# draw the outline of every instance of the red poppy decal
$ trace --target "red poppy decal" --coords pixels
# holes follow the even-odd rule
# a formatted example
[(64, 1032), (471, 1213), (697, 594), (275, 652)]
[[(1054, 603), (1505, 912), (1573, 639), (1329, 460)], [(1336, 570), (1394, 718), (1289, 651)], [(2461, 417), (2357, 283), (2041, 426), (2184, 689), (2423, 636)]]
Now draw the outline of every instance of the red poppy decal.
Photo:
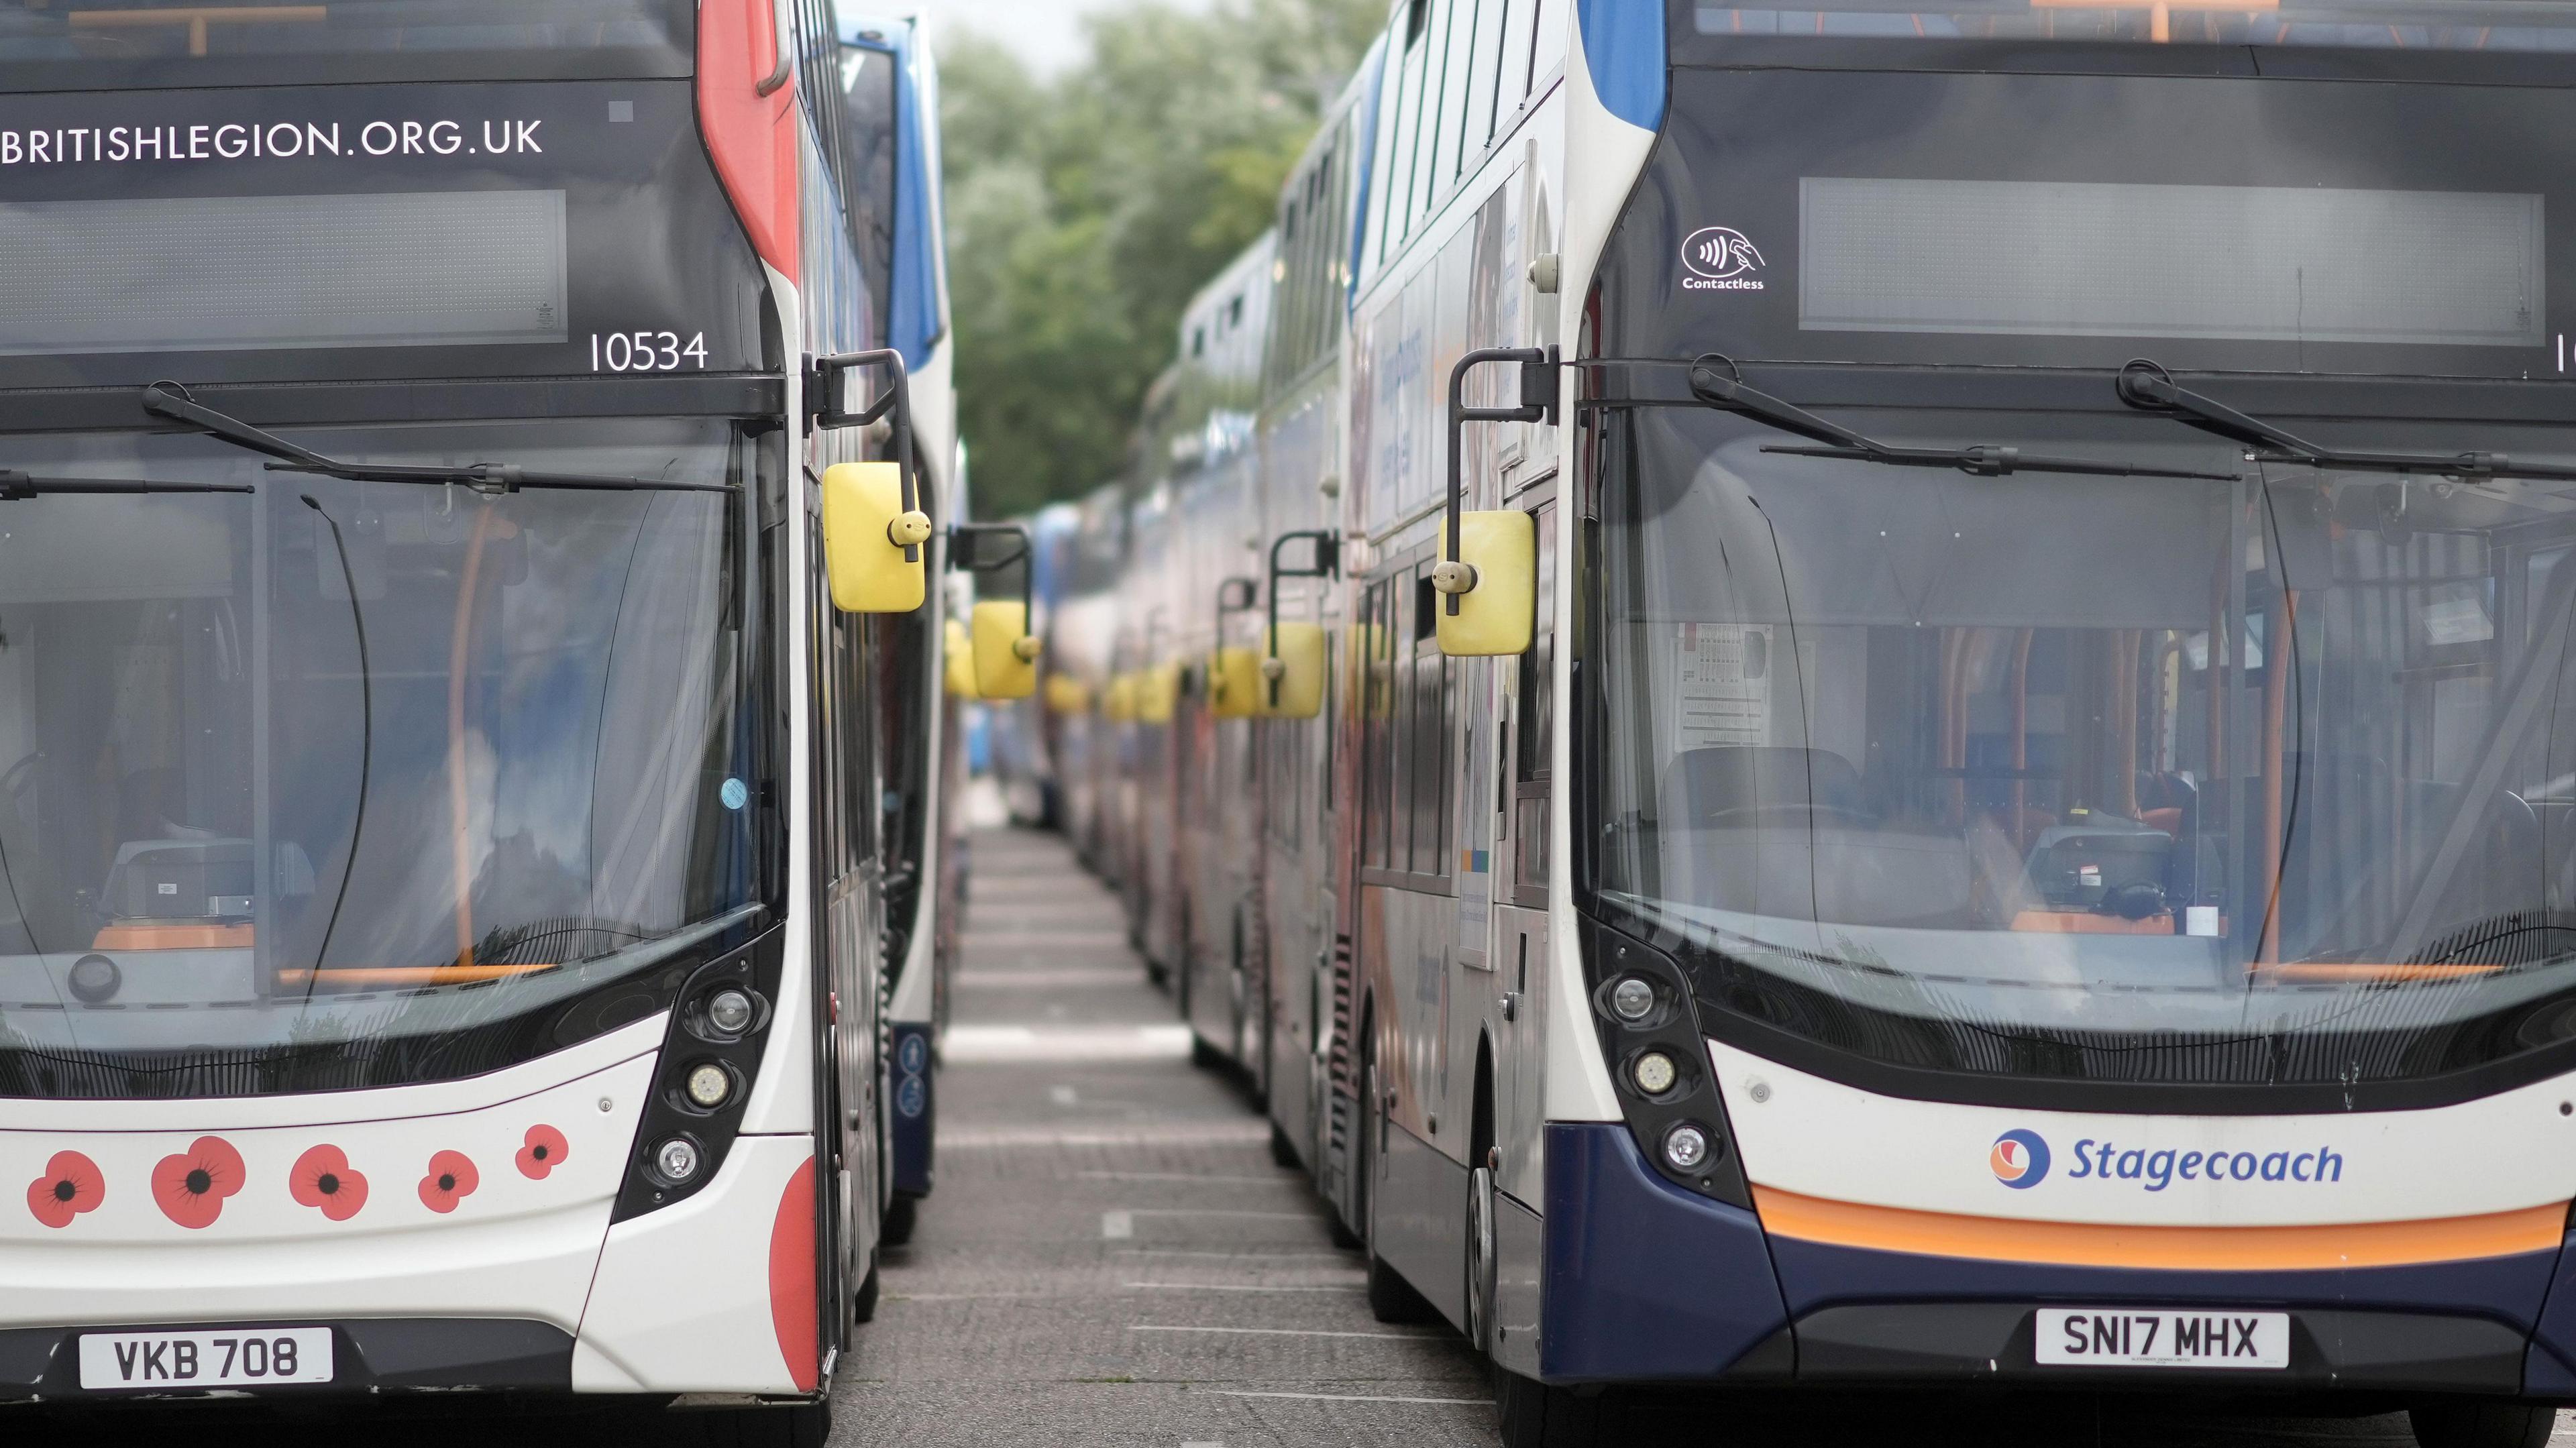
[(185, 1151), (163, 1158), (152, 1171), (151, 1184), (155, 1201), (170, 1220), (187, 1229), (202, 1229), (217, 1221), (224, 1200), (242, 1189), (246, 1173), (239, 1151), (219, 1137), (207, 1136), (195, 1139)]
[(290, 1171), (289, 1182), (291, 1197), (300, 1205), (317, 1208), (331, 1221), (345, 1221), (362, 1208), (368, 1195), (367, 1178), (349, 1166), (343, 1149), (325, 1143), (310, 1148), (299, 1157)]
[(565, 1135), (552, 1126), (542, 1124), (529, 1127), (525, 1135), (525, 1143), (515, 1156), (516, 1168), (529, 1179), (542, 1179), (568, 1158), (569, 1148)]
[(463, 1198), (471, 1194), (479, 1184), (479, 1176), (472, 1161), (460, 1152), (448, 1150), (436, 1153), (430, 1160), (426, 1174), (419, 1183), (418, 1192), (423, 1203), (436, 1213), (451, 1213)]
[(98, 1167), (82, 1153), (67, 1150), (56, 1153), (47, 1164), (43, 1175), (29, 1184), (26, 1200), (33, 1215), (44, 1225), (57, 1229), (69, 1226), (76, 1215), (96, 1208), (104, 1200), (104, 1178)]

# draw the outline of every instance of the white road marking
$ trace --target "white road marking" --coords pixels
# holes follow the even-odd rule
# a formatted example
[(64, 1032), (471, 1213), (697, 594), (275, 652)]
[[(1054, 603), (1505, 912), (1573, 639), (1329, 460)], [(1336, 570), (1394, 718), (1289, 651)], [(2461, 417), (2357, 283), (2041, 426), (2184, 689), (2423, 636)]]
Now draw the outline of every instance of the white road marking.
[(1447, 1398), (1361, 1395), (1344, 1395), (1271, 1391), (1218, 1390), (1215, 1395), (1232, 1397), (1344, 1402), (1492, 1406), (1493, 1400), (1489, 1398)]
[(1349, 1260), (1353, 1253), (1338, 1251), (1267, 1251), (1250, 1250), (1218, 1251), (1174, 1249), (1145, 1249), (1126, 1248), (1112, 1250), (1119, 1255), (1198, 1258), (1224, 1260), (1253, 1259), (1282, 1259)]
[(1215, 1291), (1224, 1292), (1274, 1293), (1357, 1292), (1365, 1289), (1359, 1284), (1307, 1285), (1251, 1285), (1162, 1282), (1129, 1282), (1123, 1285), (1130, 1289)]
[(1024, 990), (1044, 988), (1086, 988), (1145, 987), (1148, 981), (1141, 968), (1131, 966), (1109, 967), (1045, 967), (1002, 968), (985, 966), (960, 969), (952, 978), (954, 985), (966, 988)]
[(1133, 1172), (1086, 1170), (1076, 1174), (1080, 1179), (1112, 1181), (1152, 1181), (1303, 1186), (1305, 1179), (1301, 1176), (1285, 1173), (1273, 1176), (1206, 1175), (1189, 1173)]
[(1316, 1330), (1149, 1325), (1132, 1325), (1127, 1329), (1132, 1332), (1221, 1334), (1226, 1335), (1270, 1335), (1309, 1337), (1438, 1341), (1439, 1334)]
[(1075, 1088), (1069, 1085), (1058, 1085), (1050, 1088), (1049, 1096), (1052, 1103), (1061, 1107), (1071, 1107), (1078, 1104), (1078, 1095)]
[(1310, 1212), (1288, 1212), (1221, 1209), (1130, 1209), (1135, 1216), (1205, 1217), (1247, 1218), (1307, 1221), (1315, 1220), (1315, 1214)]
[(1132, 1213), (1122, 1210), (1103, 1211), (1101, 1222), (1101, 1234), (1104, 1239), (1115, 1240), (1133, 1239), (1134, 1231)]
[(1190, 1028), (1179, 1024), (1120, 1027), (1035, 1027), (1027, 1025), (959, 1025), (951, 1026), (941, 1046), (945, 1063), (974, 1062), (1001, 1063), (1175, 1059), (1187, 1056), (1191, 1042)]

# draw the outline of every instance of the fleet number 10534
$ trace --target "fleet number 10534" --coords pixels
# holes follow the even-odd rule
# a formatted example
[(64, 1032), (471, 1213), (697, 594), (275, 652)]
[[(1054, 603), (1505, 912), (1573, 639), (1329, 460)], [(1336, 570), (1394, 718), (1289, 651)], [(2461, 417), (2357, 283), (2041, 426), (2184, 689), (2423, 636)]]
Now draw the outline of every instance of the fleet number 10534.
[(703, 370), (708, 360), (703, 332), (690, 334), (685, 340), (675, 331), (639, 330), (630, 332), (592, 333), (589, 340), (593, 370), (617, 373), (682, 370), (687, 365)]

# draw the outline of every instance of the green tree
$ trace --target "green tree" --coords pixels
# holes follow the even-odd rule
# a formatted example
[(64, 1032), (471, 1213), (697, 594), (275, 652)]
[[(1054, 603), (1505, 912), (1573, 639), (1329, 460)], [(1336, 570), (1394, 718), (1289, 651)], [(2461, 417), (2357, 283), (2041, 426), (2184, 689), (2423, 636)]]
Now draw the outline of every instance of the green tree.
[(1177, 318), (1193, 292), (1272, 222), (1279, 187), (1386, 15), (1383, 0), (1224, 0), (1201, 14), (1150, 0), (1088, 20), (1090, 63), (1043, 82), (996, 42), (967, 32), (944, 43), (941, 56), (950, 258), (962, 429), (973, 455), (977, 513), (995, 517), (1078, 495), (1119, 475), (1144, 388), (1171, 358)]

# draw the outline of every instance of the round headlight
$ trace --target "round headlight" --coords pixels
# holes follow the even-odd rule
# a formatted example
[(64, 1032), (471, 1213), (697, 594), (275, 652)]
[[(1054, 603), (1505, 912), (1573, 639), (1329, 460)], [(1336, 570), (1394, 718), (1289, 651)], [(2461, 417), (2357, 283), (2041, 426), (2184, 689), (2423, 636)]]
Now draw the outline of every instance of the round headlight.
[(1667, 1162), (1679, 1171), (1695, 1171), (1705, 1162), (1709, 1154), (1709, 1140), (1705, 1132), (1697, 1126), (1685, 1123), (1672, 1128), (1664, 1138), (1663, 1149)]
[(691, 1102), (702, 1109), (713, 1110), (728, 1100), (733, 1089), (732, 1076), (720, 1065), (713, 1062), (702, 1062), (690, 1069), (685, 1080), (685, 1093)]
[(69, 970), (68, 985), (74, 996), (85, 1003), (96, 1004), (105, 1001), (117, 993), (121, 985), (121, 972), (113, 960), (101, 954), (86, 954), (79, 958)]
[(1671, 1090), (1677, 1079), (1677, 1068), (1671, 1057), (1660, 1051), (1649, 1051), (1636, 1058), (1631, 1067), (1632, 1079), (1637, 1089), (1649, 1096), (1659, 1096)]
[(700, 1152), (696, 1144), (685, 1138), (676, 1137), (665, 1141), (656, 1149), (654, 1160), (656, 1171), (667, 1181), (675, 1184), (688, 1182), (700, 1168)]
[(1642, 978), (1631, 976), (1620, 980), (1612, 989), (1611, 1002), (1613, 1009), (1621, 1019), (1631, 1022), (1640, 1021), (1650, 1013), (1655, 1003), (1655, 996), (1652, 986)]
[(717, 991), (706, 1000), (707, 1021), (718, 1030), (727, 1034), (738, 1034), (748, 1029), (754, 1021), (756, 1011), (751, 997), (742, 990), (728, 987)]

